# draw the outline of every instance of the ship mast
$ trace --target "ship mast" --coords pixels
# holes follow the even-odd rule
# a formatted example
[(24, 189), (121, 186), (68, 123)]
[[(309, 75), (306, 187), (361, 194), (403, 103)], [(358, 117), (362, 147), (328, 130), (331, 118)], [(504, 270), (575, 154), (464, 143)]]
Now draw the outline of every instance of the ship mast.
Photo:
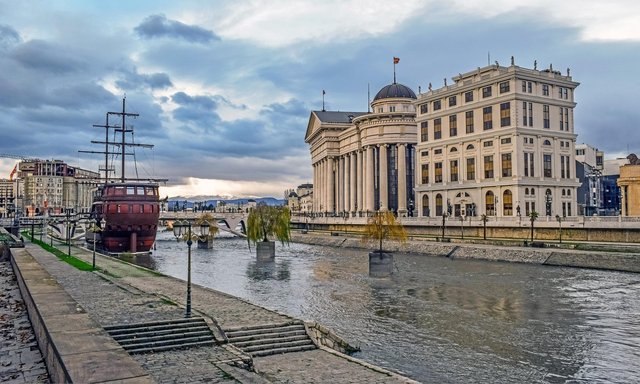
[[(138, 117), (140, 114), (126, 112), (126, 96), (122, 101), (122, 110), (119, 112), (106, 112), (106, 125), (93, 125), (93, 127), (105, 128), (105, 141), (90, 141), (94, 144), (105, 144), (105, 151), (78, 151), (84, 153), (96, 153), (105, 155), (105, 164), (104, 169), (99, 169), (105, 171), (105, 185), (109, 182), (109, 172), (115, 172), (115, 169), (109, 167), (109, 155), (116, 154), (121, 155), (121, 169), (120, 182), (124, 182), (138, 179), (127, 179), (125, 175), (125, 168), (126, 156), (134, 155), (134, 153), (126, 153), (126, 147), (134, 147), (153, 148), (153, 144), (144, 144), (129, 142), (126, 141), (126, 133), (132, 133), (134, 128), (127, 128), (126, 123), (126, 117)], [(111, 128), (116, 132), (121, 132), (121, 142), (109, 141), (109, 130)], [(120, 116), (122, 119), (121, 125), (109, 125), (109, 115)], [(109, 151), (109, 145), (119, 146), (120, 151)], [(150, 179), (150, 181), (167, 181), (164, 179)]]

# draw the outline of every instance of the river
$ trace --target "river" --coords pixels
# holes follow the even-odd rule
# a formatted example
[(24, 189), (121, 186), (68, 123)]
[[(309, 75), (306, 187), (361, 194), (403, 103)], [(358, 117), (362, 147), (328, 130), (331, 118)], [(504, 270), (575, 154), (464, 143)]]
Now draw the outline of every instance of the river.
[[(369, 278), (366, 251), (299, 244), (278, 247), (275, 263), (258, 263), (244, 240), (233, 238), (217, 239), (212, 250), (192, 250), (193, 282), (243, 298), (253, 303), (303, 319), (316, 321), (329, 327), (349, 342), (362, 348), (353, 356), (402, 373), (421, 382), (453, 383), (594, 382), (640, 383), (640, 274), (522, 264), (440, 258), (411, 254), (395, 254), (396, 273), (390, 278)], [(158, 248), (149, 259), (139, 262), (160, 272), (186, 280), (186, 243), (177, 243), (169, 232), (158, 234)]]

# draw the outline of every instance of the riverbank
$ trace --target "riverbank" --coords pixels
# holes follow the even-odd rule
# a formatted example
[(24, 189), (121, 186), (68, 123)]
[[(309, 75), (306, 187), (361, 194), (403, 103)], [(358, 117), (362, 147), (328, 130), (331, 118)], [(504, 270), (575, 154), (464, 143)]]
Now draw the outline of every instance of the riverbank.
[[(624, 247), (616, 244), (599, 246), (586, 244), (582, 245), (564, 244), (564, 248), (560, 248), (561, 244), (553, 243), (535, 243), (536, 247), (515, 246), (515, 243), (487, 241), (483, 244), (464, 242), (450, 239), (446, 242), (434, 241), (422, 238), (410, 238), (404, 245), (396, 242), (385, 242), (385, 249), (390, 251), (422, 254), (430, 256), (463, 259), (474, 259), (573, 267), (611, 270), (640, 273), (640, 253), (637, 246)], [(292, 241), (307, 244), (366, 249), (372, 249), (371, 245), (362, 244), (360, 238), (338, 232), (329, 233), (325, 232), (292, 232)], [(594, 249), (609, 249), (607, 251)]]
[[(26, 249), (12, 249), (12, 263), (29, 307), (29, 313), (53, 381), (97, 382), (119, 379), (146, 382), (197, 382), (296, 383), (301, 382), (412, 383), (408, 378), (318, 345), (314, 349), (264, 356), (253, 356), (229, 342), (232, 333), (251, 332), (259, 327), (292, 326), (302, 322), (287, 315), (266, 309), (230, 295), (196, 285), (192, 286), (192, 316), (206, 320), (215, 340), (214, 345), (185, 349), (160, 351), (138, 354), (129, 354), (111, 338), (107, 331), (115, 326), (131, 326), (135, 324), (180, 321), (184, 316), (184, 281), (108, 257), (97, 255), (96, 264), (101, 270), (92, 272), (81, 271), (56, 258), (36, 245), (27, 244)], [(72, 256), (91, 263), (92, 254), (86, 250), (72, 247)], [(306, 334), (323, 331), (323, 327), (313, 324), (305, 324)]]

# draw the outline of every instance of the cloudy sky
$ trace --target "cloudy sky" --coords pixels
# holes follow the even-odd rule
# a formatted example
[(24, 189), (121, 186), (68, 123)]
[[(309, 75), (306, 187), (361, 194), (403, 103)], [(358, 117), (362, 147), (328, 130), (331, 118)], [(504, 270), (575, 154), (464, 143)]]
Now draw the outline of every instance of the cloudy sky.
[[(105, 112), (119, 109), (125, 93), (129, 111), (141, 114), (133, 123), (136, 142), (156, 144), (154, 150), (136, 150), (139, 176), (169, 178), (162, 195), (226, 194), (280, 197), (284, 189), (312, 180), (309, 152), (303, 138), (310, 111), (322, 108), (322, 89), (326, 90), (327, 110), (366, 111), (368, 83), (372, 94), (393, 80), (392, 57), (399, 56), (398, 81), (414, 89), (443, 86), (443, 79), (486, 65), (489, 58), (507, 66), (513, 54), (517, 65), (532, 68), (535, 59), (539, 68), (571, 69), (572, 78), (582, 84), (577, 88), (575, 117), (578, 140), (597, 147), (613, 157), (640, 152), (640, 76), (634, 76), (640, 62), (640, 2), (633, 0), (523, 0), (381, 1), (375, 0), (271, 1), (102, 1), (72, 0), (62, 1), (0, 0), (0, 153), (61, 160), (97, 171), (99, 155), (78, 154), (78, 150), (101, 150), (89, 141), (105, 139), (103, 131), (91, 125), (105, 123)], [(0, 157), (0, 178), (7, 178), (16, 161)]]

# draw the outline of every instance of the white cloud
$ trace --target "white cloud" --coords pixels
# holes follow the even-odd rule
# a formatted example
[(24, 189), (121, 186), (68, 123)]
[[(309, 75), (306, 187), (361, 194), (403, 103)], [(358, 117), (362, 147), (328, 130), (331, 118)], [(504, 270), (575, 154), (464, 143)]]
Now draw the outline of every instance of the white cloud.
[(268, 181), (264, 182), (248, 181), (235, 181), (215, 179), (204, 179), (190, 177), (185, 184), (172, 186), (160, 186), (160, 192), (161, 196), (182, 196), (186, 197), (202, 195), (213, 196), (253, 197), (258, 196), (269, 196), (277, 198), (281, 198), (284, 191), (304, 182), (301, 180), (293, 185), (288, 182), (278, 182)]
[(463, 13), (487, 18), (491, 18), (508, 13), (520, 15), (533, 21), (551, 22), (559, 26), (574, 27), (581, 29), (580, 37), (584, 41), (640, 41), (640, 2), (633, 0), (611, 0), (607, 1), (595, 0), (521, 0), (517, 1), (509, 0), (496, 0), (489, 2), (482, 0), (454, 0), (450, 6), (449, 11), (453, 13)]
[(227, 11), (227, 15), (223, 20), (216, 22), (215, 31), (224, 39), (243, 39), (255, 41), (262, 45), (274, 47), (284, 46), (295, 43), (313, 40), (325, 42), (335, 40), (346, 40), (366, 36), (375, 36), (391, 32), (406, 19), (415, 15), (416, 11), (424, 6), (425, 2), (417, 0), (407, 0), (397, 3), (380, 0), (355, 0), (345, 1), (337, 0), (315, 1), (311, 0), (299, 1), (276, 0), (268, 2), (267, 7), (263, 1), (249, 1), (242, 4), (234, 2)]

